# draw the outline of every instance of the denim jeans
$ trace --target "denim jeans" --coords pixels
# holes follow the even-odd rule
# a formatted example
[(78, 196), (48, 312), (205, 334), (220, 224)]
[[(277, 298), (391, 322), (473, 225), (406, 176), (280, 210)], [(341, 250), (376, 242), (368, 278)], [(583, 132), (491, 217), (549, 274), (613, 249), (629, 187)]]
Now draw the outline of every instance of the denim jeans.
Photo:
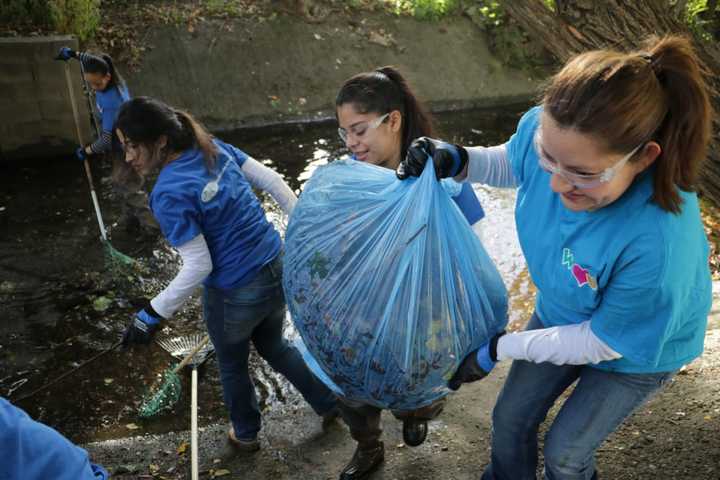
[[(671, 379), (676, 372), (633, 374), (603, 371), (586, 365), (554, 365), (550, 363), (533, 363), (519, 360), (513, 362), (507, 379), (500, 393), (493, 411), (491, 462), (482, 476), (482, 480), (535, 480), (538, 457), (538, 429), (557, 398), (577, 380), (577, 385), (562, 406), (545, 436), (544, 447), (544, 479), (549, 480), (596, 480), (595, 451), (601, 444), (634, 410), (645, 402)], [(538, 317), (534, 314), (526, 329), (543, 328)]]
[(261, 418), (254, 387), (248, 371), (249, 346), (252, 341), (258, 353), (273, 369), (281, 374), (293, 384), (318, 415), (323, 415), (336, 407), (337, 400), (330, 390), (310, 372), (299, 353), (283, 336), (283, 327), (285, 316), (285, 302), (281, 284), (282, 262), (279, 256), (263, 268), (251, 282), (239, 288), (224, 290), (206, 287), (203, 296), (204, 315), (208, 331), (216, 350), (225, 403), (237, 438), (245, 440), (255, 439), (261, 427)]

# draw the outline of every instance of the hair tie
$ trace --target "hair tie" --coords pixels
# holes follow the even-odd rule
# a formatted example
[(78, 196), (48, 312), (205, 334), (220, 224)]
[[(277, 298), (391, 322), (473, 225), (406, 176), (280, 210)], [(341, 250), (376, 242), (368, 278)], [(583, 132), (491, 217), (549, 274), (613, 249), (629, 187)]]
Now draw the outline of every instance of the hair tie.
[(659, 80), (661, 76), (658, 66), (657, 58), (651, 54), (646, 52), (643, 52), (638, 54), (640, 58), (641, 58), (647, 62), (653, 71), (653, 72)]

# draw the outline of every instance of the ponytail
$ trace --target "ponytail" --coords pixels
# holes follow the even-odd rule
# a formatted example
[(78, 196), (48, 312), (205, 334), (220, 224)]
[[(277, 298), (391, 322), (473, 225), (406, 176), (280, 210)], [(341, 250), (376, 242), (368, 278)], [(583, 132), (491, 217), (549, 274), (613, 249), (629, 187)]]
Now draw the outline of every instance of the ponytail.
[(209, 171), (214, 167), (218, 152), (216, 145), (214, 144), (212, 135), (198, 122), (187, 112), (180, 110), (173, 110), (182, 125), (183, 132), (190, 135), (193, 139), (192, 143), (203, 152), (204, 160)]
[(114, 65), (114, 63), (110, 55), (103, 53), (101, 57), (107, 65), (108, 68), (107, 71), (111, 76), (110, 85), (115, 86), (123, 90), (127, 90), (126, 84), (124, 79), (117, 70)]
[(648, 40), (649, 63), (665, 93), (667, 112), (655, 135), (655, 139), (663, 148), (656, 168), (654, 191), (655, 200), (663, 209), (678, 213), (681, 201), (677, 188), (687, 191), (695, 190), (701, 166), (706, 157), (707, 149), (711, 136), (713, 110), (710, 99), (709, 89), (705, 79), (707, 72), (694, 51), (689, 40), (674, 35), (662, 39), (652, 38)]
[(388, 77), (400, 90), (404, 102), (403, 140), (401, 148), (401, 159), (405, 158), (408, 149), (413, 140), (421, 136), (434, 137), (433, 121), (431, 116), (420, 102), (412, 91), (407, 82), (397, 69), (391, 66), (386, 66), (377, 69), (376, 71)]

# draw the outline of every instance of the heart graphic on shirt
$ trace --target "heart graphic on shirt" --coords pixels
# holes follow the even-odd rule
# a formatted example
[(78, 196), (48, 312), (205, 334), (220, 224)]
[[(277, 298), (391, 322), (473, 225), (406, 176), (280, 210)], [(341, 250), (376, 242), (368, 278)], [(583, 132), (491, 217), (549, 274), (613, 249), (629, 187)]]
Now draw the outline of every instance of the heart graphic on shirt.
[(588, 271), (577, 264), (572, 265), (572, 273), (575, 278), (577, 282), (579, 287), (581, 287), (589, 283), (589, 279), (590, 275)]

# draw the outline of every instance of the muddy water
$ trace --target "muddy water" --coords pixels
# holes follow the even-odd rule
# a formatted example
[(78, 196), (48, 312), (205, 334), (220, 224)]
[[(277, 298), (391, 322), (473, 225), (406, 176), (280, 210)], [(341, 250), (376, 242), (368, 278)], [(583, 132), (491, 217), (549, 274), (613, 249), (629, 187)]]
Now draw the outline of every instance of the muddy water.
[[(0, 164), (0, 393), (36, 417), (78, 442), (186, 429), (189, 421), (189, 385), (185, 377), (181, 399), (173, 409), (144, 422), (135, 415), (141, 399), (156, 388), (159, 374), (171, 365), (172, 358), (157, 345), (126, 350), (112, 349), (133, 313), (170, 280), (178, 269), (178, 257), (161, 240), (141, 234), (122, 219), (122, 200), (110, 185), (108, 164), (95, 165), (95, 183), (113, 247), (137, 259), (142, 268), (125, 272), (110, 270), (104, 256), (82, 166), (70, 157)], [(281, 173), (293, 189), (299, 192), (316, 167), (343, 153), (333, 122), (246, 131), (218, 135)], [(495, 259), (511, 294), (511, 325), (517, 327), (529, 316), (533, 294), (516, 238), (513, 217), (514, 192), (478, 186), (477, 191), (488, 216), (482, 221), (481, 236), (491, 256)], [(439, 115), (439, 126), (445, 137), (462, 144), (496, 144), (509, 138), (523, 108), (500, 111), (475, 111)], [(253, 354), (251, 362), (262, 408), (302, 402), (298, 394)], [(199, 397), (201, 425), (226, 419), (216, 363), (212, 358), (202, 367)], [(175, 336), (204, 331), (197, 293), (175, 317), (161, 335)], [(100, 357), (38, 393), (33, 392), (100, 353)], [(271, 218), (281, 227), (283, 219), (274, 203), (267, 197), (263, 200)]]

